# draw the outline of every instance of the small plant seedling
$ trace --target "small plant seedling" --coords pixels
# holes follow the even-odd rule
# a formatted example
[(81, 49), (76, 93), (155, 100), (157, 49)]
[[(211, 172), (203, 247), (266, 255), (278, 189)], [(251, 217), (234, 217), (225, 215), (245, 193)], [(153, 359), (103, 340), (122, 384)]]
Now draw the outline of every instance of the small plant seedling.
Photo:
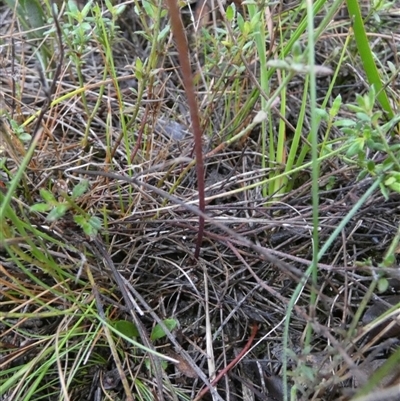
[(95, 237), (101, 228), (101, 221), (99, 217), (90, 215), (77, 205), (76, 200), (84, 194), (89, 189), (89, 182), (86, 180), (82, 180), (79, 184), (74, 187), (71, 195), (69, 195), (64, 191), (61, 192), (61, 196), (58, 200), (53, 193), (47, 189), (43, 188), (39, 191), (44, 201), (44, 202), (33, 205), (29, 210), (42, 213), (49, 212), (46, 218), (47, 221), (52, 222), (59, 220), (71, 209), (74, 213), (74, 220), (83, 230), (85, 234), (91, 238)]

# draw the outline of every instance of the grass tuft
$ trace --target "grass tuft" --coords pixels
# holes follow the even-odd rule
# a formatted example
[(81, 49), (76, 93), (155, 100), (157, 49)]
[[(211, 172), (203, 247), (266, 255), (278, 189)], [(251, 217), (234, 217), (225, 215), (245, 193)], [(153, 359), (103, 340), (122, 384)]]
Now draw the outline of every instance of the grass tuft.
[(398, 59), (398, 2), (325, 0), (290, 2), (233, 1), (163, 2), (156, 0), (67, 2), (7, 0), (0, 8), (0, 401), (175, 400), (363, 400), (399, 398), (399, 307), (400, 175)]

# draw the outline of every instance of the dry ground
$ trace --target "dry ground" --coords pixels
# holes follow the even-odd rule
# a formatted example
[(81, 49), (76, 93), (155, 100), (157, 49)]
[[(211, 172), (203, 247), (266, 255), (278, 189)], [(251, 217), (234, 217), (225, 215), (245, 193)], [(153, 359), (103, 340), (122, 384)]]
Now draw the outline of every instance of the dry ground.
[[(38, 305), (14, 286), (22, 283), (45, 302), (52, 303), (59, 309), (67, 309), (75, 303), (70, 296), (62, 300), (63, 284), (83, 303), (98, 296), (108, 318), (132, 320), (133, 313), (144, 337), (159, 319), (175, 318), (180, 326), (172, 332), (175, 344), (167, 337), (154, 344), (159, 352), (181, 360), (180, 365), (168, 364), (163, 378), (192, 400), (202, 386), (199, 370), (207, 376), (213, 364), (218, 372), (238, 355), (249, 339), (252, 328), (259, 328), (246, 356), (217, 385), (222, 400), (281, 400), (282, 339), (287, 307), (295, 288), (312, 259), (312, 237), (311, 178), (308, 170), (297, 176), (292, 191), (267, 207), (259, 187), (247, 188), (264, 176), (259, 157), (259, 133), (256, 128), (245, 140), (206, 158), (207, 202), (207, 221), (200, 261), (192, 258), (197, 234), (197, 217), (181, 204), (166, 200), (155, 190), (134, 185), (125, 178), (135, 173), (139, 181), (165, 191), (173, 188), (173, 196), (185, 204), (196, 204), (197, 192), (195, 169), (185, 172), (186, 158), (192, 158), (193, 144), (185, 95), (176, 71), (177, 59), (172, 43), (169, 51), (162, 55), (156, 79), (147, 87), (131, 132), (138, 146), (130, 149), (131, 160), (127, 160), (126, 145), (121, 139), (120, 102), (116, 96), (115, 83), (108, 79), (100, 95), (104, 60), (95, 47), (86, 55), (83, 69), (87, 107), (79, 95), (68, 97), (46, 110), (42, 123), (42, 133), (34, 155), (11, 205), (36, 228), (58, 242), (36, 239), (71, 276), (66, 285), (53, 277), (52, 273), (30, 259), (20, 260), (27, 270), (15, 264), (5, 249), (0, 249), (1, 274), (0, 283), (0, 347), (1, 385), (21, 366), (41, 353), (47, 342), (39, 343), (38, 338), (55, 338), (65, 323), (64, 317), (17, 319), (6, 315), (18, 305), (26, 305), (26, 311), (37, 311)], [(362, 327), (378, 315), (384, 307), (375, 295), (369, 294), (367, 313), (350, 334), (349, 327), (399, 226), (400, 216), (400, 196), (392, 195), (387, 201), (378, 190), (359, 209), (319, 262), (316, 309), (310, 308), (310, 283), (304, 284), (290, 322), (288, 369), (294, 373), (288, 381), (302, 387), (297, 399), (346, 400), (398, 346), (399, 328), (374, 339), (383, 327), (367, 332)], [(0, 10), (2, 46), (0, 57), (2, 104), (19, 124), (42, 109), (46, 96), (31, 46), (19, 29), (9, 9), (3, 5)], [(320, 190), (320, 243), (324, 243), (370, 185), (370, 179), (357, 180), (358, 170), (338, 157), (321, 165)], [(67, 389), (71, 400), (104, 400), (101, 389), (115, 399), (126, 399), (105, 335), (101, 333), (93, 345), (90, 367), (83, 365)], [(140, 24), (130, 6), (120, 19), (121, 35), (114, 48), (114, 58), (126, 115), (136, 107), (136, 94), (130, 89), (140, 85), (128, 67), (138, 57), (146, 58), (150, 50), (148, 42), (134, 35)], [(102, 220), (103, 227), (93, 242), (73, 220), (74, 210), (49, 225), (43, 213), (28, 213), (27, 207), (42, 201), (38, 191), (45, 186), (63, 200), (62, 186), (69, 193), (84, 177), (90, 181), (90, 190), (77, 200), (79, 207)], [(214, 135), (204, 135), (204, 154), (214, 149), (229, 132), (221, 117), (226, 106), (222, 95), (210, 106), (199, 82), (199, 102), (204, 120), (212, 121)], [(130, 386), (138, 377), (157, 400), (157, 373), (151, 375), (144, 363), (138, 363), (139, 352), (120, 340), (117, 347)], [(364, 93), (363, 81), (350, 66), (340, 75), (334, 94), (341, 93), (345, 102), (353, 100), (354, 93)], [(66, 57), (54, 97), (61, 99), (79, 85), (75, 70)], [(287, 121), (295, 122), (301, 96), (302, 79), (297, 78), (290, 84)], [(58, 371), (54, 369), (37, 389), (37, 399), (56, 400)], [(400, 291), (398, 268), (389, 271), (389, 287), (381, 296), (386, 299)], [(13, 153), (9, 149), (3, 153), (11, 175), (16, 173), (24, 151)], [(330, 37), (318, 47), (318, 63), (330, 59), (334, 42)], [(40, 278), (51, 290), (60, 285), (58, 296), (52, 290), (43, 295), (27, 271)], [(311, 322), (316, 333), (310, 349), (304, 349), (307, 322)], [(252, 85), (244, 71), (241, 97), (252, 90)], [(400, 372), (386, 377), (385, 388), (399, 382)], [(329, 77), (319, 80), (319, 91), (323, 94), (329, 84)], [(72, 365), (78, 351), (72, 347), (69, 356), (63, 363)], [(96, 112), (89, 118), (84, 108), (93, 111), (99, 95), (102, 99)], [(98, 294), (93, 295), (88, 270), (96, 283)], [(86, 331), (93, 324), (84, 320), (78, 324)], [(89, 123), (88, 142), (83, 148), (82, 142)], [(127, 304), (127, 295), (136, 300), (137, 306)], [(164, 390), (164, 399), (174, 399), (169, 390)], [(376, 47), (386, 48), (387, 42), (382, 38)], [(208, 359), (210, 343), (213, 349), (212, 364)], [(232, 235), (223, 230), (221, 224), (236, 232)], [(20, 249), (30, 255), (30, 248), (22, 244)], [(350, 24), (343, 23), (341, 30), (345, 34)], [(400, 300), (398, 296), (387, 300), (393, 304)], [(35, 129), (33, 122), (25, 128), (31, 132)], [(197, 58), (194, 73), (203, 60)], [(0, 397), (4, 401), (12, 391)], [(183, 357), (179, 347), (186, 351)]]

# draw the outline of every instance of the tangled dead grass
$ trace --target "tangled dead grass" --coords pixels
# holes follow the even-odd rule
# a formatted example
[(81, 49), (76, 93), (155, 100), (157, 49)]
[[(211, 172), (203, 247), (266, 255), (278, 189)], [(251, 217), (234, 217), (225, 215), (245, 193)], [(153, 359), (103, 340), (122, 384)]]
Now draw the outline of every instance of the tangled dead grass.
[[(24, 184), (14, 196), (14, 205), (27, 215), (28, 206), (41, 201), (40, 188), (50, 188), (60, 200), (86, 176), (91, 190), (77, 200), (80, 208), (100, 218), (105, 225), (93, 244), (74, 221), (72, 211), (50, 225), (40, 213), (29, 214), (28, 221), (46, 236), (33, 240), (69, 274), (61, 283), (57, 275), (43, 267), (28, 245), (19, 244), (24, 271), (1, 249), (0, 311), (1, 367), (1, 387), (14, 370), (37, 357), (55, 337), (77, 325), (88, 333), (95, 325), (75, 314), (34, 318), (44, 304), (52, 304), (61, 312), (90, 301), (94, 282), (98, 299), (109, 319), (134, 319), (144, 344), (180, 362), (168, 365), (164, 372), (149, 370), (144, 357), (122, 342), (117, 346), (129, 386), (139, 378), (153, 397), (194, 399), (202, 386), (204, 373), (210, 380), (239, 354), (256, 324), (259, 331), (244, 358), (219, 382), (214, 399), (233, 400), (239, 399), (282, 400), (282, 339), (287, 306), (312, 257), (312, 221), (310, 176), (307, 170), (297, 177), (292, 191), (267, 207), (257, 182), (267, 173), (260, 166), (259, 133), (255, 130), (245, 141), (205, 158), (207, 173), (207, 219), (201, 260), (193, 260), (197, 217), (183, 205), (196, 205), (197, 198), (195, 170), (185, 170), (193, 150), (186, 104), (173, 51), (166, 51), (156, 77), (149, 85), (138, 110), (136, 96), (140, 83), (126, 66), (133, 65), (137, 55), (147, 56), (149, 43), (131, 38), (127, 29), (114, 48), (119, 91), (113, 79), (103, 79), (104, 59), (96, 47), (88, 50), (83, 70), (86, 106), (77, 90), (79, 84), (73, 64), (64, 63), (54, 96), (58, 103), (49, 108), (43, 120), (41, 137), (25, 176)], [(378, 266), (399, 226), (400, 198), (392, 195), (388, 201), (377, 191), (363, 204), (319, 263), (316, 308), (309, 308), (312, 286), (305, 282), (291, 318), (289, 335), (291, 380), (303, 390), (298, 399), (329, 400), (348, 399), (398, 347), (398, 327), (379, 326), (379, 330), (366, 326), (385, 309), (378, 296), (367, 292), (379, 271)], [(46, 99), (47, 83), (38, 72), (32, 48), (8, 8), (1, 6), (3, 48), (1, 58), (2, 105), (19, 125), (39, 111)], [(123, 399), (123, 385), (104, 332), (100, 332), (91, 347), (90, 366), (80, 365), (80, 374), (62, 391), (58, 380), (65, 383), (80, 354), (71, 342), (63, 359), (65, 370), (54, 369), (45, 377), (37, 399), (54, 400), (65, 390), (71, 400), (103, 400), (99, 389), (117, 399)], [(323, 244), (369, 186), (369, 180), (357, 181), (357, 170), (337, 158), (322, 165), (320, 181), (320, 239)], [(210, 106), (201, 100), (206, 88), (198, 87), (199, 103), (205, 108), (204, 121), (211, 121), (215, 135), (205, 137), (204, 154), (219, 145), (224, 131), (218, 113), (223, 107), (223, 95)], [(179, 321), (179, 329), (154, 345), (147, 337), (155, 323), (171, 317)], [(10, 173), (15, 173), (25, 153), (20, 143), (4, 152)], [(291, 83), (288, 123), (295, 120), (301, 81)], [(138, 113), (130, 122), (134, 139), (128, 142), (121, 138), (121, 114)], [(382, 297), (395, 294), (400, 288), (398, 268), (389, 271), (389, 287)], [(352, 69), (342, 76), (343, 83), (359, 93), (359, 79)], [(399, 384), (399, 372), (393, 372), (381, 380), (386, 391)], [(310, 350), (302, 347), (310, 324), (317, 334)], [(353, 319), (364, 300), (371, 315), (358, 322)], [(122, 28), (139, 24), (131, 12), (119, 22)], [(181, 203), (177, 204), (161, 195), (160, 190), (172, 193)], [(40, 278), (48, 287), (39, 289), (29, 273)], [(12, 316), (23, 308), (28, 314), (24, 320)], [(147, 187), (134, 185), (128, 178), (133, 175)], [(9, 400), (18, 384), (0, 399)], [(332, 50), (332, 36), (323, 51)], [(21, 286), (31, 294), (36, 298), (25, 297)], [(251, 85), (243, 82), (243, 96)], [(320, 91), (329, 82), (320, 80)], [(235, 232), (232, 236), (221, 225)], [(25, 130), (34, 129), (33, 121)], [(320, 53), (325, 60), (331, 55)]]

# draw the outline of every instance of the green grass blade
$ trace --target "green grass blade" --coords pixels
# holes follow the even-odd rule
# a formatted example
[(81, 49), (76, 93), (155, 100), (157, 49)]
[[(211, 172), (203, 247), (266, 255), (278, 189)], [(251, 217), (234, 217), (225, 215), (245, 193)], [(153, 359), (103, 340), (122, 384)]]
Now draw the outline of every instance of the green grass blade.
[(386, 112), (389, 118), (393, 118), (394, 114), (389, 99), (385, 90), (384, 90), (380, 75), (375, 62), (368, 40), (360, 9), (359, 2), (356, 0), (347, 0), (347, 6), (350, 17), (353, 19), (353, 25), (354, 35), (359, 53), (363, 64), (364, 69), (368, 79), (368, 82), (375, 87), (377, 94), (377, 98), (383, 108)]

